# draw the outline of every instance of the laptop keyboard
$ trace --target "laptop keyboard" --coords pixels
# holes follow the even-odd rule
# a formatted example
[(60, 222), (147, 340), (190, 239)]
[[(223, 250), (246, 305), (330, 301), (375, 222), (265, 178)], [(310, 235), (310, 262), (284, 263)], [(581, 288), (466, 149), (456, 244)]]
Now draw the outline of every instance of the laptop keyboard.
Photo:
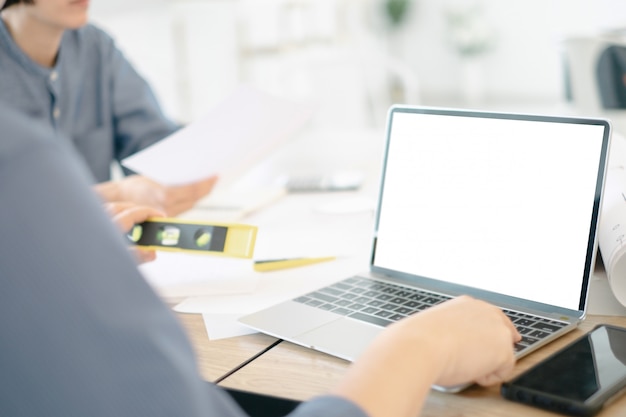
[[(396, 321), (452, 298), (444, 295), (361, 277), (352, 277), (294, 299), (294, 301), (359, 320), (384, 327)], [(515, 346), (516, 353), (528, 348), (540, 340), (556, 332), (567, 325), (567, 323), (515, 311), (504, 309), (504, 313), (510, 318), (522, 336), (522, 340)]]

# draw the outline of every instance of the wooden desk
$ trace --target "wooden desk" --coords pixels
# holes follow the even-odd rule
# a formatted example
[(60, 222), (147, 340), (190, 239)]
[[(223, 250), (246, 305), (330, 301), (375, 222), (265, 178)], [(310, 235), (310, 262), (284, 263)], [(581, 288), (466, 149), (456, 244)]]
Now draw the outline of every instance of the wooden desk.
[[(303, 400), (328, 392), (340, 379), (348, 366), (349, 362), (286, 342), (281, 343), (220, 383), (222, 386)], [(513, 416), (558, 416), (555, 414), (505, 400), (499, 395), (499, 387), (484, 388), (476, 386), (470, 388), (459, 394), (446, 394), (433, 391), (428, 399), (421, 416), (443, 417), (450, 416), (480, 417)], [(518, 374), (549, 354), (573, 340), (600, 323), (609, 323), (626, 327), (626, 317), (606, 316), (590, 316), (576, 330), (538, 351), (520, 360), (514, 374)], [(626, 395), (611, 404), (598, 415), (601, 417), (614, 417), (626, 415)]]
[[(336, 274), (337, 280), (360, 270), (359, 265), (367, 266), (373, 218), (368, 211), (342, 216), (328, 207), (336, 200), (358, 197), (372, 198), (377, 191), (377, 181), (366, 181), (367, 187), (359, 194), (342, 195), (332, 194), (287, 196), (268, 210), (259, 210), (244, 220), (272, 232), (264, 234), (258, 242), (257, 250), (270, 248), (277, 253), (316, 253), (322, 246), (331, 253), (343, 253), (344, 248), (358, 248), (353, 256), (355, 260), (364, 259), (364, 263), (349, 265), (345, 275), (338, 264), (319, 264), (315, 268), (329, 267), (327, 273), (307, 277), (311, 271), (283, 272), (291, 284), (299, 277), (309, 282), (313, 279), (335, 279), (328, 274)], [(220, 382), (222, 386), (302, 400), (328, 392), (343, 376), (349, 363), (333, 357), (285, 342), (281, 343)], [(308, 167), (313, 167), (319, 172), (332, 172), (335, 167), (351, 167), (376, 176), (381, 149), (382, 141), (374, 137), (359, 135), (339, 135), (317, 136), (311, 135), (294, 142), (259, 171), (252, 173), (251, 178), (272, 178), (282, 172), (296, 173), (306, 172)], [(202, 376), (214, 382), (271, 345), (276, 339), (267, 336), (255, 335), (209, 342), (200, 315), (181, 316), (192, 333), (192, 340), (198, 352)], [(550, 416), (554, 414), (504, 400), (499, 394), (499, 387), (488, 388), (473, 387), (459, 394), (446, 394), (432, 392), (423, 411), (422, 416), (473, 416), (488, 417), (519, 415)], [(515, 373), (520, 372), (555, 350), (589, 330), (597, 323), (604, 322), (626, 326), (626, 317), (595, 316), (589, 318), (575, 331), (519, 362)], [(626, 396), (614, 403), (602, 413), (602, 417), (608, 417), (626, 413)], [(359, 160), (347, 165), (345, 161), (345, 155), (358, 156)], [(306, 233), (307, 240), (297, 238)], [(264, 280), (276, 279), (268, 275)], [(316, 286), (322, 286), (323, 282), (316, 282)], [(359, 148), (359, 153), (350, 152)]]
[(227, 374), (272, 345), (278, 339), (262, 334), (255, 334), (211, 341), (209, 340), (201, 314), (177, 314), (187, 332), (195, 349), (201, 373), (204, 379), (208, 381), (215, 381)]

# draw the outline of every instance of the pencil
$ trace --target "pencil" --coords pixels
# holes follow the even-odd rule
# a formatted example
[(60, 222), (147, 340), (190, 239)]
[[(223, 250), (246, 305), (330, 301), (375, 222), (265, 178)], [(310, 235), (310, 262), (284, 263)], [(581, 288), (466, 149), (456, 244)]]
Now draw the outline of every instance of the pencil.
[(280, 259), (260, 260), (254, 261), (254, 270), (258, 272), (264, 272), (277, 270), (298, 267), (304, 266), (336, 259), (333, 255), (326, 257), (312, 257), (290, 258)]

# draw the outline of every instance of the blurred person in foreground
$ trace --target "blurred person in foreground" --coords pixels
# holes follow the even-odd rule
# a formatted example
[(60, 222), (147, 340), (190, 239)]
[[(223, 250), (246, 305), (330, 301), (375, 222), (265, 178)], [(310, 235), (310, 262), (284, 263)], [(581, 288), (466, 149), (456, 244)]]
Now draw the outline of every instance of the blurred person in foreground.
[[(0, 329), (5, 336), (0, 342), (0, 416), (130, 417), (145, 416), (212, 417), (244, 417), (244, 412), (222, 388), (203, 381), (190, 344), (175, 316), (141, 277), (121, 235), (103, 209), (100, 201), (89, 190), (88, 172), (70, 148), (52, 140), (51, 131), (0, 104), (0, 214), (0, 236), (4, 236), (0, 257)], [(415, 417), (420, 411), (433, 384), (452, 385), (474, 381), (484, 385), (496, 384), (508, 377), (515, 363), (513, 345), (521, 337), (499, 308), (464, 295), (407, 318), (388, 327), (351, 366), (342, 380), (332, 391), (300, 404), (289, 416), (296, 417), (317, 416), (368, 417)]]

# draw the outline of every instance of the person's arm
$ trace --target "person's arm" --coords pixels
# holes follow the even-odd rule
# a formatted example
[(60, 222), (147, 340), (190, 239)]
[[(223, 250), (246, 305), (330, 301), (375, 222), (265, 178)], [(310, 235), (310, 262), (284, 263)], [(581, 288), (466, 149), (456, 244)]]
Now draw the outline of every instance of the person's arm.
[(411, 417), (418, 415), (432, 385), (452, 386), (469, 382), (477, 382), (483, 385), (490, 385), (501, 382), (509, 375), (515, 363), (513, 345), (521, 337), (511, 322), (498, 307), (464, 296), (441, 304), (396, 323), (385, 330), (355, 363), (335, 392), (359, 405), (372, 417), (402, 416)]
[[(109, 35), (94, 26), (86, 28), (97, 40), (106, 68), (102, 70), (109, 89), (107, 96), (110, 97), (111, 112), (113, 119), (114, 157), (119, 163), (125, 158), (153, 144), (175, 132), (181, 127), (165, 116), (152, 89), (144, 78), (140, 75), (117, 47)], [(216, 181), (216, 177), (205, 178), (192, 183), (174, 186), (163, 185), (134, 173), (122, 166), (123, 171), (128, 177), (122, 180), (99, 184), (95, 189), (108, 201), (131, 201), (139, 204), (151, 206), (164, 211), (169, 215), (176, 215), (188, 210), (211, 191)]]
[(95, 27), (90, 27), (94, 32), (94, 36), (98, 36), (104, 62), (109, 83), (114, 129), (114, 157), (119, 161), (151, 145), (175, 132), (181, 127), (168, 118), (164, 113), (151, 87), (117, 47), (111, 37), (103, 31)]

